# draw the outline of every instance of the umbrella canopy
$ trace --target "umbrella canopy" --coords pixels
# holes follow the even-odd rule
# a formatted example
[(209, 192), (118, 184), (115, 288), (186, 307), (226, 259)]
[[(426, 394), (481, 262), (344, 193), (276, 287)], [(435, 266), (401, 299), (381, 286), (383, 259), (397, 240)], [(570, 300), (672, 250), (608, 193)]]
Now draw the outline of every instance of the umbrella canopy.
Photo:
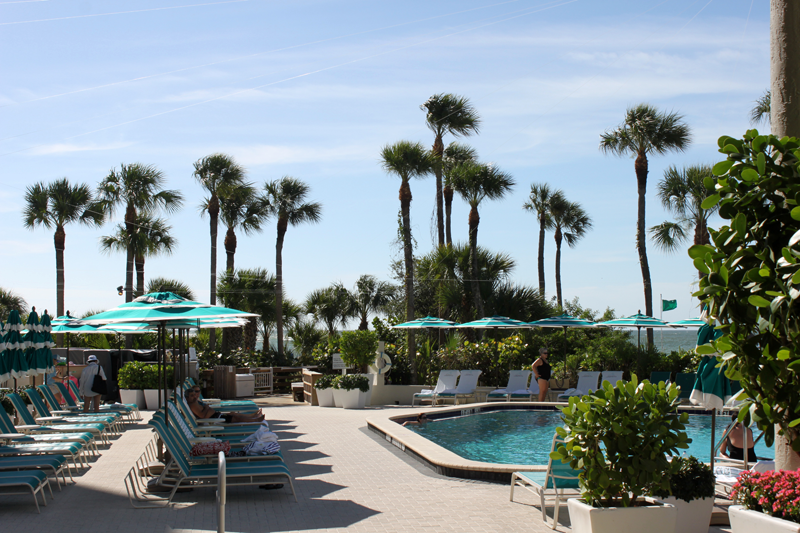
[(28, 372), (28, 366), (24, 351), (24, 342), (21, 335), (22, 323), (18, 311), (12, 310), (9, 315), (8, 320), (4, 327), (4, 340), (6, 347), (0, 356), (0, 372), (4, 372), (0, 376), (3, 381), (12, 378), (21, 378), (26, 376)]
[(672, 327), (668, 322), (645, 315), (640, 312), (630, 316), (598, 323), (597, 326), (614, 327), (627, 327), (629, 328), (636, 327), (638, 334), (638, 348), (640, 349), (641, 343), (640, 334), (642, 328), (665, 328)]
[(35, 355), (37, 367), (41, 369), (43, 373), (49, 374), (55, 370), (53, 363), (53, 354), (51, 349), (56, 346), (51, 334), (51, 323), (49, 315), (45, 312), (42, 316), (40, 322), (39, 343), (41, 347), (37, 349), (36, 355)]
[(473, 328), (496, 329), (527, 328), (528, 324), (524, 322), (506, 317), (494, 315), (490, 317), (485, 317), (481, 319), (455, 326), (458, 328)]
[(676, 327), (678, 326), (683, 327), (700, 327), (708, 324), (707, 320), (700, 317), (693, 318), (672, 322), (670, 324), (671, 326)]
[(690, 397), (691, 404), (702, 406), (709, 409), (721, 409), (727, 401), (732, 395), (730, 381), (724, 374), (718, 366), (717, 357), (705, 355), (702, 359), (698, 367), (696, 378)]
[(209, 306), (199, 307), (168, 307), (160, 306), (152, 308), (138, 306), (140, 307), (118, 308), (107, 311), (82, 319), (83, 323), (94, 325), (102, 325), (116, 323), (144, 322), (151, 323), (205, 319), (244, 317), (257, 317), (258, 315), (224, 307)]
[(563, 328), (564, 336), (563, 345), (564, 359), (566, 363), (567, 341), (567, 328), (593, 328), (596, 326), (595, 322), (572, 316), (566, 313), (565, 313), (557, 317), (552, 317), (528, 323), (529, 326), (547, 328)]
[(393, 329), (415, 329), (438, 328), (452, 328), (458, 326), (457, 322), (435, 317), (427, 316), (427, 317), (415, 319), (415, 320), (399, 324), (392, 326)]
[(44, 345), (41, 336), (41, 327), (39, 321), (38, 315), (33, 308), (28, 316), (26, 324), (26, 331), (23, 337), (25, 356), (28, 367), (27, 376), (35, 376), (43, 373), (45, 368), (41, 368), (38, 360), (37, 353)]

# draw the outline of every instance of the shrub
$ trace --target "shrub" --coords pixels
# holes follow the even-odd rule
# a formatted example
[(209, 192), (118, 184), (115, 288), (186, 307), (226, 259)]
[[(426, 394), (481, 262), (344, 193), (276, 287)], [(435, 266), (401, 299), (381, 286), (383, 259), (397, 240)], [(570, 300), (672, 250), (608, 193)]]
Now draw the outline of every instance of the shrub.
[(772, 471), (761, 473), (746, 471), (742, 473), (734, 487), (732, 495), (735, 500), (746, 508), (789, 521), (800, 523), (800, 471), (785, 471)]
[(328, 374), (319, 377), (315, 382), (315, 388), (319, 390), (334, 388), (335, 381), (339, 376)]
[[(149, 364), (145, 363), (144, 368), (142, 384), (142, 389), (158, 389), (163, 387), (163, 383), (164, 375), (159, 380), (159, 365), (155, 364)], [(174, 369), (170, 366), (166, 366), (166, 382), (169, 388), (171, 387), (174, 373)]]
[(673, 384), (660, 383), (656, 386), (645, 380), (639, 383), (635, 373), (624, 386), (616, 388), (607, 382), (591, 395), (570, 398), (568, 406), (561, 408), (565, 427), (558, 427), (556, 431), (566, 441), (550, 454), (551, 459), (569, 463), (573, 469), (580, 470), (582, 498), (593, 507), (627, 506), (638, 505), (637, 498), (650, 491), (669, 491), (670, 475), (676, 471), (679, 463), (672, 464), (667, 460), (666, 455), (678, 455), (678, 450), (688, 448), (689, 438), (684, 430), (689, 414), (677, 412), (679, 389)]
[(653, 491), (653, 495), (661, 498), (671, 496), (687, 502), (698, 499), (715, 497), (715, 477), (710, 466), (698, 461), (694, 456), (686, 458), (678, 457), (672, 458), (673, 468), (677, 465), (677, 470), (672, 473), (670, 479), (670, 491), (665, 491), (660, 488)]
[(120, 368), (117, 379), (119, 388), (124, 389), (129, 389), (134, 390), (147, 388), (144, 385), (149, 366), (153, 366), (146, 363), (137, 361), (127, 362)]
[(349, 366), (353, 366), (360, 371), (365, 371), (367, 366), (375, 360), (375, 354), (378, 347), (378, 339), (376, 333), (372, 331), (345, 331), (341, 333), (339, 345), (343, 362)]
[(350, 390), (359, 389), (360, 391), (365, 393), (369, 391), (369, 380), (367, 376), (353, 374), (351, 375), (340, 375), (335, 380), (335, 388), (346, 390)]

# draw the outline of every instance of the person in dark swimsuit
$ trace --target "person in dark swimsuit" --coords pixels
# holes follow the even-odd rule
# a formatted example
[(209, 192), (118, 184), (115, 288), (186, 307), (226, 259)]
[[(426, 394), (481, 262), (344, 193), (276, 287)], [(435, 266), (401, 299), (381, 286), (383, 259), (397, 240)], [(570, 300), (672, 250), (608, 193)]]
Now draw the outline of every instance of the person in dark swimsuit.
[(547, 396), (549, 385), (549, 380), (551, 376), (551, 367), (547, 361), (549, 354), (548, 348), (542, 347), (539, 351), (539, 357), (532, 365), (532, 371), (539, 386), (539, 394), (538, 401), (543, 402)]
[[(720, 449), (720, 455), (731, 459), (740, 460), (744, 460), (744, 452), (743, 425), (738, 421), (737, 414), (732, 415), (733, 426)], [(754, 443), (752, 430), (747, 427), (747, 447), (748, 455), (747, 459), (748, 463), (754, 463), (758, 460), (754, 450)]]

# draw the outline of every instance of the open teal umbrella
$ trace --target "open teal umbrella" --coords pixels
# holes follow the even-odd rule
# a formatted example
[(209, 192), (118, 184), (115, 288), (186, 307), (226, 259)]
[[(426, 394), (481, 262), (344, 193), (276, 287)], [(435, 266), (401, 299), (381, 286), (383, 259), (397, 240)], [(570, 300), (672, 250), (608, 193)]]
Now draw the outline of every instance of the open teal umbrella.
[(455, 326), (455, 327), (460, 328), (496, 329), (527, 328), (528, 324), (524, 322), (506, 317), (495, 315), (490, 317), (485, 317), (481, 319)]
[(7, 379), (12, 378), (16, 379), (24, 377), (28, 375), (28, 366), (24, 351), (24, 342), (22, 338), (21, 332), (23, 328), (18, 311), (12, 310), (4, 327), (5, 334), (4, 339), (6, 346), (0, 357), (4, 361), (7, 374)]
[(700, 317), (691, 318), (672, 322), (669, 324), (674, 327), (678, 326), (683, 327), (700, 327), (708, 324), (707, 320)]
[(641, 343), (640, 333), (642, 328), (668, 328), (673, 326), (662, 320), (638, 313), (637, 314), (621, 318), (598, 323), (597, 326), (612, 327), (623, 327), (628, 328), (637, 327), (637, 347), (640, 351)]
[(410, 321), (392, 326), (393, 329), (415, 329), (438, 328), (453, 328), (459, 325), (456, 322), (436, 317), (426, 316), (428, 317), (420, 318)]
[(566, 365), (567, 345), (567, 328), (593, 328), (597, 325), (592, 321), (574, 317), (564, 312), (561, 316), (552, 317), (528, 323), (530, 326), (546, 328), (563, 328), (564, 337), (563, 344), (564, 361)]

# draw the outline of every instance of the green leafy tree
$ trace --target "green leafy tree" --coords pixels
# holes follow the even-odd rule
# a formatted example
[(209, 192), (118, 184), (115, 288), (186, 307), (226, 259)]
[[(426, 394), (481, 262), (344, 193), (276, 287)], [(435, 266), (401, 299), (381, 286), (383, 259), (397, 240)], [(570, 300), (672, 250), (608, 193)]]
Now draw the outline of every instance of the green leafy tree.
[(443, 136), (448, 133), (456, 137), (463, 136), (468, 136), (479, 132), (480, 119), (477, 113), (467, 98), (452, 94), (439, 93), (432, 96), (419, 108), (426, 112), (426, 124), (435, 136), (434, 143), (431, 151), (434, 165), (433, 169), (436, 177), (436, 211), (438, 242), (440, 247), (445, 245), (445, 234), (443, 212), (443, 201), (448, 195), (452, 205), (453, 189), (443, 189), (442, 170), (442, 162), (444, 151)]
[(155, 292), (168, 291), (178, 295), (189, 300), (195, 300), (195, 296), (189, 285), (179, 280), (162, 277), (154, 277), (149, 280), (146, 287), (145, 292), (149, 294)]
[(452, 205), (454, 193), (451, 176), (453, 169), (460, 165), (467, 163), (477, 163), (477, 153), (475, 149), (467, 145), (451, 142), (444, 150), (442, 165), (443, 183), (444, 181), (443, 191), (445, 210), (445, 238), (447, 246), (452, 246), (451, 218), (452, 212)]
[(50, 229), (55, 228), (54, 239), (56, 263), (57, 315), (63, 316), (65, 308), (64, 300), (65, 274), (64, 254), (66, 233), (65, 226), (75, 222), (93, 226), (100, 226), (104, 220), (105, 206), (96, 201), (89, 186), (85, 184), (71, 185), (66, 177), (47, 184), (41, 182), (28, 186), (24, 198), (23, 221), (25, 228), (34, 229), (37, 225)]
[[(133, 235), (136, 231), (136, 222), (140, 212), (152, 214), (162, 210), (169, 214), (177, 212), (183, 204), (183, 197), (177, 190), (164, 190), (165, 180), (163, 173), (154, 166), (137, 163), (121, 164), (119, 170), (112, 169), (108, 176), (98, 185), (98, 195), (102, 204), (109, 214), (113, 214), (117, 207), (124, 206), (125, 210), (124, 222), (127, 235)], [(135, 253), (132, 240), (127, 248), (125, 292), (126, 303), (133, 299), (133, 281)], [(131, 344), (126, 340), (126, 346)]]
[(546, 230), (553, 230), (553, 223), (550, 214), (550, 210), (551, 202), (563, 196), (563, 192), (559, 190), (554, 190), (546, 183), (532, 183), (531, 190), (528, 201), (523, 205), (523, 209), (536, 214), (539, 224), (539, 232), (537, 260), (539, 284), (539, 291), (543, 298), (545, 295), (545, 277), (544, 260), (545, 236)]
[(750, 120), (751, 124), (756, 125), (763, 123), (770, 124), (771, 104), (771, 92), (768, 88), (755, 102), (753, 107), (750, 112)]
[(226, 265), (226, 271), (233, 271), (235, 266), (235, 254), (237, 246), (236, 230), (241, 229), (247, 236), (261, 231), (264, 224), (270, 215), (263, 198), (259, 196), (254, 186), (250, 183), (244, 183), (229, 186), (224, 195), (219, 197), (219, 210), (220, 218), (227, 228), (224, 244), (227, 258)]
[(480, 219), (478, 208), (481, 202), (486, 199), (494, 200), (503, 198), (507, 193), (511, 191), (515, 183), (511, 176), (488, 164), (465, 164), (454, 169), (452, 180), (454, 190), (470, 205), (469, 222), (469, 240), (472, 271), (471, 271), (473, 299), (477, 318), (484, 317), (484, 310), (483, 301), (480, 295), (481, 274), (478, 268), (477, 239)]
[(22, 315), (29, 314), (29, 305), (23, 297), (16, 294), (12, 291), (0, 287), (0, 320), (3, 321), (7, 320), (9, 313), (13, 310), (17, 310)]
[(328, 333), (328, 338), (336, 337), (338, 328), (344, 326), (348, 319), (357, 316), (354, 299), (344, 286), (340, 283), (335, 283), (328, 287), (312, 291), (308, 296), (304, 304), (304, 309), (306, 313), (313, 315), (315, 321), (323, 323)]
[[(220, 279), (217, 292), (225, 306), (260, 315), (262, 321), (274, 322), (276, 281), (275, 277), (262, 268), (253, 268), (225, 272)], [(257, 334), (257, 318), (249, 317), (244, 329), (228, 328), (223, 329), (223, 341), (222, 348), (225, 353), (242, 346), (247, 350), (255, 350)]]
[(572, 248), (585, 236), (586, 232), (592, 228), (592, 220), (579, 203), (567, 201), (562, 194), (550, 204), (550, 215), (554, 229), (554, 237), (556, 245), (555, 270), (558, 308), (563, 306), (561, 275), (561, 253), (562, 241), (566, 241), (567, 245)]
[(368, 317), (369, 313), (377, 313), (385, 311), (387, 305), (392, 301), (397, 290), (397, 287), (388, 282), (380, 281), (374, 276), (368, 275), (362, 275), (356, 282), (354, 289), (350, 294), (353, 310), (355, 315), (360, 318), (359, 330), (368, 330)]
[(146, 257), (162, 254), (171, 255), (177, 247), (177, 240), (172, 237), (170, 233), (171, 228), (164, 219), (157, 218), (148, 213), (138, 212), (135, 222), (133, 234), (129, 234), (126, 225), (121, 224), (117, 225), (114, 235), (100, 237), (101, 251), (108, 253), (116, 251), (127, 252), (131, 247), (134, 251), (136, 278), (136, 286), (135, 295), (140, 296), (144, 294), (145, 274), (145, 265)]
[(299, 353), (299, 359), (302, 364), (311, 364), (313, 349), (321, 342), (326, 339), (327, 334), (324, 330), (317, 328), (313, 321), (299, 319), (288, 331), (288, 335), (292, 338), (294, 347)]
[[(410, 208), (412, 197), (410, 186), (410, 178), (423, 178), (432, 172), (436, 159), (419, 143), (412, 143), (408, 141), (400, 141), (392, 145), (385, 146), (381, 152), (381, 160), (383, 169), (388, 173), (393, 174), (402, 179), (399, 194), (401, 205), (401, 227), (405, 267), (404, 280), (406, 303), (406, 318), (409, 322), (414, 319), (414, 268), (410, 216)], [(416, 384), (415, 337), (413, 330), (408, 330), (408, 349), (411, 364), (412, 384)]]
[(310, 191), (310, 187), (300, 180), (287, 176), (278, 180), (266, 183), (264, 201), (268, 214), (277, 219), (276, 262), (276, 286), (275, 295), (277, 346), (278, 356), (283, 357), (283, 284), (282, 251), (284, 240), (288, 226), (294, 226), (304, 223), (318, 223), (321, 219), (322, 204), (315, 202), (308, 202), (306, 199)]
[[(641, 104), (627, 109), (624, 121), (617, 128), (601, 133), (600, 151), (621, 156), (635, 156), (634, 166), (636, 175), (638, 195), (636, 244), (643, 280), (646, 314), (653, 317), (652, 286), (649, 265), (646, 250), (645, 202), (648, 171), (648, 155), (655, 154), (661, 155), (673, 151), (683, 152), (690, 144), (690, 129), (683, 121), (683, 117), (676, 113), (664, 113), (647, 104)], [(648, 346), (653, 344), (653, 329), (647, 329)]]
[[(703, 273), (696, 296), (709, 306), (709, 316), (715, 318), (723, 335), (709, 346), (698, 347), (698, 353), (722, 353), (727, 377), (739, 380), (749, 400), (740, 411), (740, 418), (749, 420), (750, 406), (758, 427), (765, 431), (765, 442), (769, 445), (776, 440), (776, 462), (779, 469), (797, 469), (800, 465), (800, 455), (788, 451), (800, 452), (800, 389), (797, 385), (800, 378), (800, 332), (797, 312), (800, 292), (800, 138), (758, 134), (757, 130), (749, 130), (742, 140), (724, 136), (719, 139), (720, 150), (728, 159), (713, 166), (714, 178), (706, 177), (705, 186), (714, 193), (703, 202), (704, 210), (718, 205), (720, 218), (728, 222), (716, 230), (711, 230), (711, 245), (694, 245), (688, 250), (696, 268)], [(776, 431), (784, 439), (775, 439)]]

